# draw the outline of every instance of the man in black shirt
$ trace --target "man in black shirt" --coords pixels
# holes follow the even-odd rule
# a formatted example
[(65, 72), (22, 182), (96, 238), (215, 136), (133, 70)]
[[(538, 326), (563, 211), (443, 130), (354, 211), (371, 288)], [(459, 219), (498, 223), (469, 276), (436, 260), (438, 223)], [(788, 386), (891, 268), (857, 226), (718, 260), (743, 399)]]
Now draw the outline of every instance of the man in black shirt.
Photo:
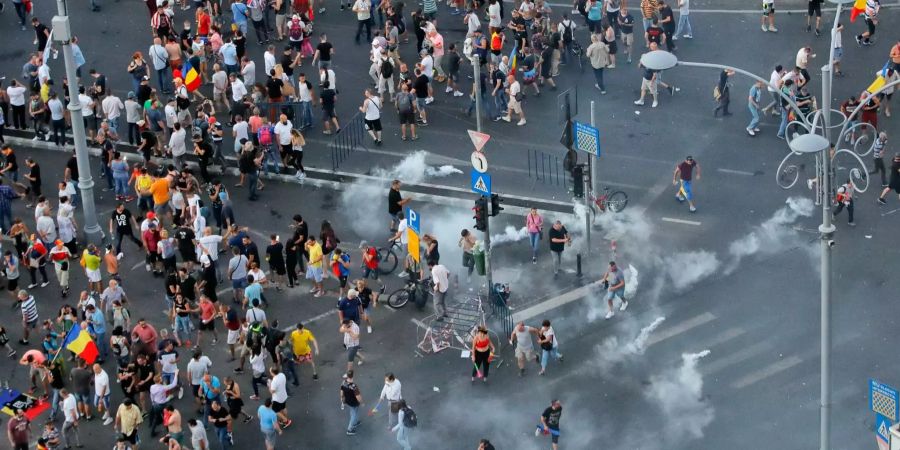
[(41, 186), (42, 182), (41, 177), (40, 167), (37, 162), (30, 158), (26, 158), (26, 164), (31, 171), (25, 176), (29, 180), (30, 188), (27, 192), (28, 203), (25, 207), (31, 207), (38, 197), (42, 196), (42, 191)]
[(665, 37), (665, 43), (669, 52), (674, 52), (676, 49), (674, 39), (673, 39), (676, 26), (676, 22), (672, 8), (666, 4), (665, 0), (659, 0), (659, 10), (660, 20), (659, 22), (662, 27)]
[(392, 233), (396, 233), (399, 222), (398, 214), (403, 211), (403, 207), (412, 199), (410, 198), (403, 199), (400, 192), (400, 188), (401, 184), (400, 180), (394, 179), (391, 184), (388, 195), (388, 211), (390, 218), (389, 229)]
[(419, 124), (423, 126), (428, 126), (427, 120), (426, 107), (428, 95), (430, 78), (422, 72), (422, 70), (417, 66), (414, 72), (415, 76), (413, 83), (413, 90), (416, 95), (416, 106), (419, 112)]
[(189, 224), (183, 224), (176, 229), (174, 233), (178, 248), (186, 268), (190, 269), (193, 263), (196, 259), (195, 244), (195, 235)]
[(43, 52), (45, 49), (49, 39), (50, 31), (48, 27), (40, 22), (38, 18), (34, 17), (31, 21), (35, 32), (37, 42), (37, 46), (38, 52)]
[(554, 276), (558, 275), (560, 270), (562, 253), (565, 249), (565, 246), (571, 242), (567, 229), (561, 224), (561, 221), (557, 220), (550, 229), (548, 235), (551, 251), (554, 255), (555, 261), (555, 265)]
[(196, 281), (190, 274), (187, 269), (183, 267), (178, 270), (178, 287), (179, 291), (184, 297), (192, 302), (196, 302)]
[(260, 263), (260, 258), (257, 245), (256, 245), (247, 234), (242, 237), (243, 253), (248, 259), (248, 264), (255, 262), (258, 266)]
[(111, 216), (109, 224), (109, 231), (116, 236), (116, 250), (117, 258), (120, 259), (124, 256), (121, 250), (122, 242), (124, 237), (128, 237), (140, 248), (144, 248), (141, 240), (134, 236), (132, 227), (139, 228), (138, 224), (130, 211), (126, 208), (124, 203), (119, 203)]
[(540, 436), (541, 433), (551, 435), (552, 449), (556, 450), (558, 447), (560, 433), (560, 429), (559, 425), (560, 421), (562, 407), (559, 400), (554, 399), (551, 403), (551, 406), (545, 409), (540, 418), (540, 424), (535, 431), (535, 436)]
[(225, 446), (225, 441), (231, 439), (229, 435), (228, 429), (232, 419), (227, 408), (218, 401), (220, 400), (213, 400), (211, 403), (211, 407), (208, 418), (209, 422), (214, 425), (217, 435), (224, 448), (228, 448), (230, 446)]
[(92, 87), (92, 94), (95, 94), (99, 99), (106, 95), (106, 89), (107, 83), (106, 76), (100, 73), (95, 69), (91, 69), (89, 72), (90, 76), (94, 78), (94, 83)]
[(335, 127), (334, 133), (340, 132), (340, 126), (335, 111), (335, 106), (337, 95), (334, 89), (331, 89), (330, 85), (330, 81), (326, 80), (322, 84), (321, 90), (319, 96), (320, 103), (323, 110), (323, 117), (324, 129), (323, 134), (329, 135), (332, 134), (331, 125), (333, 123)]
[[(353, 380), (353, 370), (348, 370), (344, 376), (344, 379), (339, 389), (341, 400), (343, 404), (350, 408), (350, 412), (351, 420), (358, 418), (358, 409), (362, 402), (362, 398), (360, 390)], [(360, 423), (358, 419), (350, 425), (346, 431), (347, 436), (356, 434), (356, 430)]]
[(658, 46), (662, 44), (666, 40), (666, 36), (663, 30), (659, 26), (658, 19), (655, 17), (653, 17), (651, 26), (646, 29), (645, 34), (645, 44), (647, 48), (650, 48), (651, 43), (655, 43)]
[[(275, 69), (272, 69), (270, 73), (270, 77), (266, 84), (268, 95), (270, 102), (275, 103), (282, 101), (282, 89), (284, 85), (283, 81), (275, 77)], [(274, 114), (274, 109), (270, 114), (270, 121), (274, 122), (273, 116)]]
[(297, 275), (296, 268), (299, 262), (300, 272), (305, 272), (303, 257), (304, 246), (308, 235), (308, 227), (301, 215), (297, 214), (293, 216), (293, 222), (291, 225), (293, 232), (292, 236), (286, 247), (286, 268), (288, 279), (288, 287), (293, 287), (297, 279)]
[[(143, 156), (146, 166), (149, 167), (153, 164), (151, 160), (153, 152), (156, 147), (158, 142), (155, 133), (146, 128), (144, 128), (140, 135), (141, 142), (137, 150)], [(140, 127), (144, 121), (137, 122)]]
[(278, 282), (283, 282), (286, 271), (284, 255), (283, 251), (284, 247), (282, 243), (280, 243), (279, 236), (273, 233), (270, 237), (270, 243), (266, 249), (266, 258), (269, 265), (273, 283), (277, 291), (281, 291), (282, 290)]
[(333, 45), (329, 42), (327, 42), (327, 38), (325, 33), (320, 34), (320, 42), (317, 46), (313, 59), (313, 63), (319, 62), (317, 68), (321, 70), (321, 69), (330, 67), (333, 50)]

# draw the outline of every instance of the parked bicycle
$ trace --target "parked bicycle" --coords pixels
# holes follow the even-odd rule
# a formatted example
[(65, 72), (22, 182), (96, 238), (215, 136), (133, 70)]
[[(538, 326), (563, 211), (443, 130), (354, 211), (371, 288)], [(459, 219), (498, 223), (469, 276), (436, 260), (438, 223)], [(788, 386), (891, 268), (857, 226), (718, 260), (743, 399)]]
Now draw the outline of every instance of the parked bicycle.
[(411, 301), (416, 304), (419, 309), (423, 308), (427, 302), (432, 287), (431, 278), (428, 277), (421, 280), (415, 280), (407, 279), (403, 287), (391, 293), (388, 297), (387, 304), (393, 308), (398, 309), (404, 307), (407, 303)]
[(591, 203), (592, 224), (596, 217), (597, 214), (609, 211), (616, 213), (621, 212), (627, 206), (628, 200), (627, 194), (622, 191), (611, 191), (611, 187), (605, 186), (600, 196), (595, 197), (592, 193), (590, 199)]

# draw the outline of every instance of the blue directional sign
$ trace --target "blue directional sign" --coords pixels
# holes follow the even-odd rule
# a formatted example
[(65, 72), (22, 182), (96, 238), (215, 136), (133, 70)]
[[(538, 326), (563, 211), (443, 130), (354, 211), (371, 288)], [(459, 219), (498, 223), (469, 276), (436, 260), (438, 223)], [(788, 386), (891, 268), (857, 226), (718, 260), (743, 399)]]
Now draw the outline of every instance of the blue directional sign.
[(420, 234), (420, 217), (417, 212), (411, 209), (412, 208), (407, 208), (406, 217), (407, 222), (407, 226), (418, 234)]
[(489, 173), (481, 173), (473, 169), (471, 172), (471, 189), (475, 192), (485, 196), (490, 196), (492, 191), (491, 190), (491, 178)]
[(891, 425), (890, 420), (886, 417), (880, 414), (876, 414), (875, 428), (874, 429), (877, 437), (881, 439), (886, 443), (890, 443), (890, 433), (889, 429)]
[(889, 386), (874, 379), (870, 379), (870, 407), (872, 411), (884, 416), (892, 422), (896, 422), (900, 416), (900, 395), (897, 390)]
[(590, 125), (575, 121), (573, 121), (573, 125), (574, 147), (577, 149), (600, 157), (601, 153), (600, 134), (598, 129)]

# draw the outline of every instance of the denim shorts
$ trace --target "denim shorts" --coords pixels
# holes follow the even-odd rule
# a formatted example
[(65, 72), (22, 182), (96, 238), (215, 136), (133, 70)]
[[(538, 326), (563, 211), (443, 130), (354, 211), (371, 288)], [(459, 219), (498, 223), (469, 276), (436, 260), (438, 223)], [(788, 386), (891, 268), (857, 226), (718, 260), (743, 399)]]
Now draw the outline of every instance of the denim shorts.
[(234, 279), (231, 280), (232, 288), (235, 289), (242, 289), (246, 287), (247, 285), (247, 280), (244, 276), (244, 278)]
[(612, 300), (615, 296), (619, 297), (623, 302), (624, 300), (624, 287), (610, 291), (608, 290), (605, 296), (606, 300)]

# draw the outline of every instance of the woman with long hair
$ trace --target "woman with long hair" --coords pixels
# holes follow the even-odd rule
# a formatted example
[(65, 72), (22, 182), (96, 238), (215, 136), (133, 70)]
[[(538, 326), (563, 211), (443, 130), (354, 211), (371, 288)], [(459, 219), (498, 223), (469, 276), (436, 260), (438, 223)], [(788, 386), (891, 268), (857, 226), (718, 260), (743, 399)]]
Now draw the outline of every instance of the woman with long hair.
[(491, 356), (495, 351), (495, 347), (488, 334), (487, 328), (483, 326), (479, 326), (472, 341), (470, 352), (473, 365), (471, 379), (474, 382), (476, 376), (481, 377), (483, 382), (487, 382), (491, 360)]

